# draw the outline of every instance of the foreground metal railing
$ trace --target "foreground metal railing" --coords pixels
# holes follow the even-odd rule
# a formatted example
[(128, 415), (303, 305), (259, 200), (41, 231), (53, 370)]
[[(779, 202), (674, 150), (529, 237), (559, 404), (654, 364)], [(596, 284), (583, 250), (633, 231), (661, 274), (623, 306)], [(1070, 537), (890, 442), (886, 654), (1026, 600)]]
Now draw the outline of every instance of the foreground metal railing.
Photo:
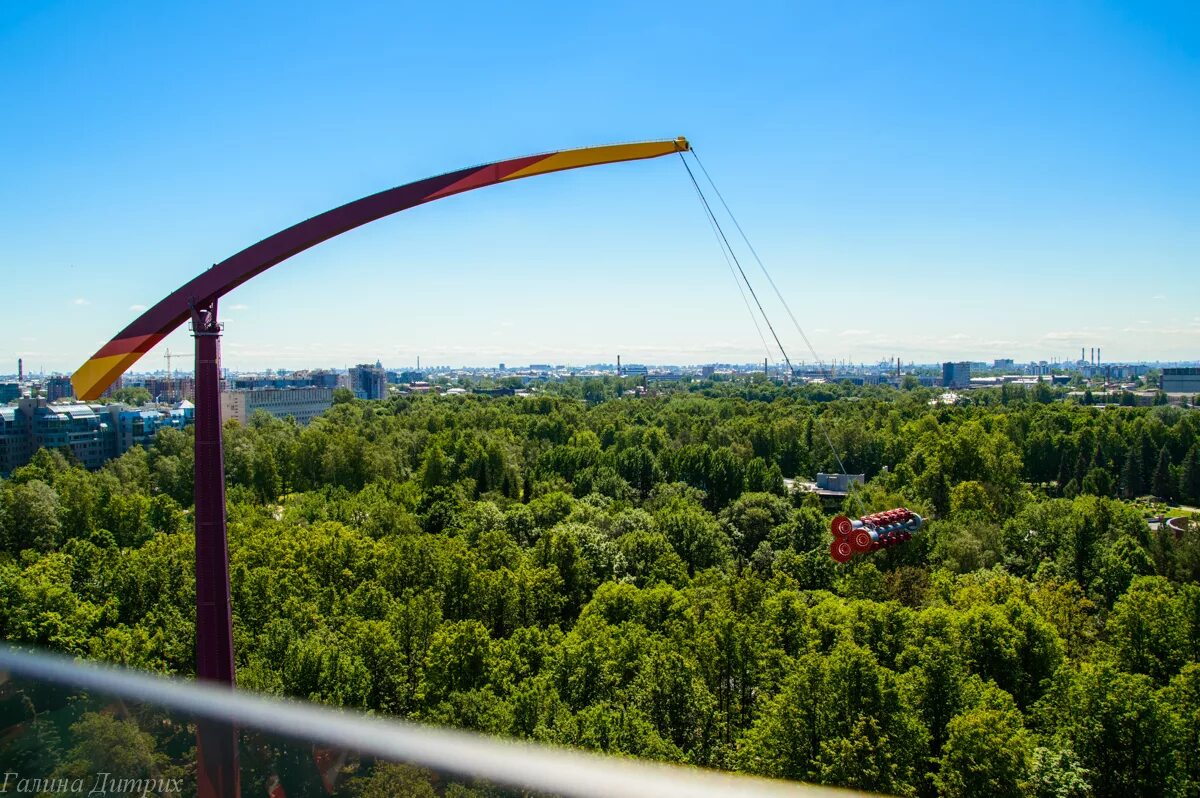
[(229, 724), (238, 728), (241, 794), (288, 798), (315, 795), (390, 795), (461, 796), (534, 793), (589, 798), (604, 796), (712, 796), (805, 796), (847, 796), (844, 791), (600, 755), (381, 718), (128, 669), (82, 662), (51, 654), (0, 647), (0, 793), (166, 796), (196, 794), (195, 725), (201, 723)]

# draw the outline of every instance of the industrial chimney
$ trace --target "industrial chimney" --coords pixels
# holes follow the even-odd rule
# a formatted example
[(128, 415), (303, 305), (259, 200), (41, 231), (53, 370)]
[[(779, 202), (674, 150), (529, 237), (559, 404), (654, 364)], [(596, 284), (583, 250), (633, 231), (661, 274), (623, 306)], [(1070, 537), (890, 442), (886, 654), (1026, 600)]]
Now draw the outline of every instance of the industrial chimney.
[(18, 361), (18, 382), (21, 383), (23, 382), (23, 359), (19, 358)]

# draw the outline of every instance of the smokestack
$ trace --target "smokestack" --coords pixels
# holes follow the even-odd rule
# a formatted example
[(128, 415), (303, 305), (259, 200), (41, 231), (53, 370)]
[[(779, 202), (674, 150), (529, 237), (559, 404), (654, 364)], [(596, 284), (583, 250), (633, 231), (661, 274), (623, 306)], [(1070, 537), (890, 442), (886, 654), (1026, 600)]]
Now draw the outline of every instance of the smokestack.
[(1085, 348), (1081, 346), (1081, 352), (1080, 361), (1082, 362), (1086, 360), (1085, 353)]
[(617, 358), (617, 376), (620, 377), (622, 372), (621, 361), (621, 357), (618, 353)]
[(23, 382), (23, 359), (19, 358), (18, 361), (18, 382)]
[(1097, 349), (1097, 365), (1098, 365), (1102, 362), (1101, 357), (1101, 350), (1098, 346)]

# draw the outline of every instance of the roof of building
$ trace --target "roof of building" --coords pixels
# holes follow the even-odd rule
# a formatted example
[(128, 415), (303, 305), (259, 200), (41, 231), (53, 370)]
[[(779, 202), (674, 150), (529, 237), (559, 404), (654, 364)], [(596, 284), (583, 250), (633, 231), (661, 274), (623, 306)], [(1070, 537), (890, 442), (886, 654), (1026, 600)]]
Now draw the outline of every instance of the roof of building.
[(96, 417), (97, 413), (90, 405), (84, 404), (48, 404), (43, 409), (56, 414), (68, 416), (72, 418), (87, 418)]

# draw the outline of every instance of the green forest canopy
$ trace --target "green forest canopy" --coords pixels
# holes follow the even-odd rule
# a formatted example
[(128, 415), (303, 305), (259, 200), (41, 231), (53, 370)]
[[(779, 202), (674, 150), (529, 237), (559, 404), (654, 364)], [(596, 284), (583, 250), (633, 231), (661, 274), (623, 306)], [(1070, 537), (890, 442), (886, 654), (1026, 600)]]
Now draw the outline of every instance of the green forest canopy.
[[(643, 398), (616, 398), (614, 381), (586, 381), (530, 398), (426, 397), (341, 402), (305, 429), (261, 415), (225, 428), (235, 640), (240, 687), (502, 735), (903, 795), (1195, 795), (1200, 789), (1200, 542), (1149, 528), (1133, 498), (1148, 496), (1200, 504), (1200, 413), (1170, 407), (1098, 409), (1048, 401), (1034, 392), (979, 392), (967, 406), (931, 406), (924, 391), (702, 383)], [(0, 635), (7, 639), (167, 673), (190, 674), (194, 644), (191, 432), (164, 429), (149, 450), (135, 449), (92, 474), (45, 450), (0, 484)], [(818, 423), (824, 424), (850, 472), (866, 472), (865, 511), (906, 505), (931, 519), (911, 543), (837, 565), (828, 556), (830, 514), (813, 497), (786, 493), (782, 478), (836, 469)]]

